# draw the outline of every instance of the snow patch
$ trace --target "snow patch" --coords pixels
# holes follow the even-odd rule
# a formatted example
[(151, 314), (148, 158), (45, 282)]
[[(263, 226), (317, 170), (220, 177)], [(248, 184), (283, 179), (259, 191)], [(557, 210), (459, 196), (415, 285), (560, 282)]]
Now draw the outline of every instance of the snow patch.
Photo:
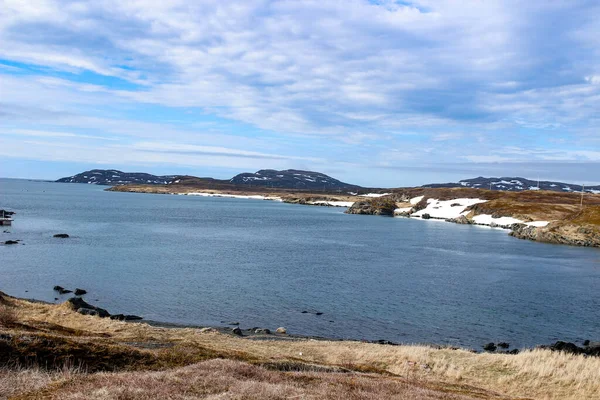
[(457, 199), (441, 201), (436, 199), (428, 199), (428, 205), (426, 208), (412, 214), (412, 216), (421, 217), (425, 214), (429, 214), (432, 218), (447, 219), (457, 218), (464, 212), (467, 207), (480, 203), (483, 203), (487, 201), (476, 198), (461, 198)]
[(424, 197), (425, 196), (419, 196), (417, 197), (411, 198), (409, 202), (411, 203), (409, 204), (415, 205), (419, 203)]
[(492, 215), (486, 214), (482, 214), (473, 217), (472, 219), (476, 224), (487, 225), (495, 224), (501, 227), (508, 227), (516, 223), (524, 223), (520, 220), (512, 217), (507, 217), (493, 218)]
[(283, 200), (279, 197), (273, 197), (257, 195), (238, 195), (219, 193), (197, 192), (192, 192), (190, 193), (182, 193), (182, 195), (196, 196), (207, 197), (221, 197), (226, 198), (245, 199), (266, 200), (279, 201)]
[(307, 204), (316, 205), (322, 205), (340, 207), (351, 207), (354, 203), (354, 202), (334, 201), (313, 201), (315, 202), (310, 202)]
[(360, 197), (367, 197), (376, 198), (392, 194), (390, 193), (370, 193), (366, 194), (360, 195)]
[(549, 221), (532, 221), (534, 222), (530, 222), (526, 223), (527, 226), (540, 227), (544, 227), (548, 225), (549, 223)]

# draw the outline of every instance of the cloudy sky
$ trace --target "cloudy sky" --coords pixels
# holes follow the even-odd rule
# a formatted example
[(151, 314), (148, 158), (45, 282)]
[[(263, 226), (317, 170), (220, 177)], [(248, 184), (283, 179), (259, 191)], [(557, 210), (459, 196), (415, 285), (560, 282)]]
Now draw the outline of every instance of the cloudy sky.
[(402, 186), (454, 180), (477, 176), (518, 176), (600, 184), (600, 3), (596, 0), (486, 1), (248, 0), (127, 0), (0, 0), (0, 176), (54, 179), (94, 167), (168, 174), (180, 173), (227, 178), (239, 172), (265, 168), (318, 170), (349, 182), (372, 186)]

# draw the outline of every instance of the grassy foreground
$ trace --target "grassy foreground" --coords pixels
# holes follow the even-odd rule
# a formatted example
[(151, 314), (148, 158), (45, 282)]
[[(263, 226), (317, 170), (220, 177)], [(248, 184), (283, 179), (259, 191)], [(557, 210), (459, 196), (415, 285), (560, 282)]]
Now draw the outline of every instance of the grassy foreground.
[(155, 327), (144, 323), (130, 323), (77, 314), (67, 304), (55, 305), (30, 302), (0, 294), (0, 399), (189, 399), (193, 398), (228, 399), (527, 399), (600, 399), (600, 359), (539, 350), (527, 351), (517, 355), (477, 354), (464, 350), (440, 349), (423, 346), (393, 346), (347, 341), (325, 341), (306, 339), (286, 339), (286, 335), (242, 338), (205, 329)]

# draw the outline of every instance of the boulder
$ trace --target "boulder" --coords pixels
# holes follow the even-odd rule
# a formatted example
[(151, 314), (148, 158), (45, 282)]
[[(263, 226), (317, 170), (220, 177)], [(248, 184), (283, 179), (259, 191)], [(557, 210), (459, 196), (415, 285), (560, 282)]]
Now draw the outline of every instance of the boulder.
[(276, 332), (282, 334), (287, 334), (287, 332), (286, 328), (282, 327), (280, 327), (276, 329)]
[(466, 216), (462, 215), (459, 216), (455, 218), (448, 219), (445, 221), (459, 224), (471, 224), (471, 222)]
[(6, 245), (10, 245), (19, 244), (19, 241), (15, 240), (8, 240), (3, 243)]
[(85, 308), (84, 307), (77, 309), (77, 312), (83, 315), (98, 316), (100, 316), (99, 312), (97, 310), (89, 308)]
[(236, 335), (240, 335), (241, 337), (242, 333), (242, 330), (238, 327), (236, 327), (232, 329), (232, 333)]
[(271, 334), (271, 331), (269, 329), (265, 328), (258, 328), (260, 329), (256, 329), (254, 332), (258, 334)]
[(506, 349), (510, 347), (510, 344), (506, 342), (501, 342), (497, 344), (497, 347), (504, 349)]
[(372, 198), (361, 200), (356, 202), (344, 212), (350, 214), (377, 215), (393, 216), (396, 208), (396, 201), (390, 196), (381, 196), (383, 197)]
[(497, 347), (494, 343), (490, 342), (483, 346), (483, 349), (486, 351), (492, 352), (496, 351)]
[(422, 214), (421, 218), (424, 219), (431, 219), (431, 218), (430, 214), (426, 213)]
[(54, 286), (53, 290), (56, 291), (60, 291), (65, 289), (61, 286), (57, 285), (55, 286)]
[(69, 235), (65, 233), (60, 233), (58, 234), (54, 234), (53, 237), (56, 238), (69, 238)]
[[(110, 317), (110, 313), (106, 310), (89, 304), (79, 297), (74, 297), (67, 300), (66, 304), (72, 309), (83, 314), (88, 313), (84, 315), (97, 315), (101, 317), (101, 318)], [(89, 314), (89, 311), (85, 311), (86, 310), (85, 309), (92, 310), (96, 312), (95, 314)], [(83, 308), (84, 310), (83, 312), (78, 311)]]
[(111, 314), (110, 319), (122, 321), (125, 321), (140, 320), (144, 318), (134, 315), (129, 315), (119, 314), (115, 314), (117, 315), (112, 315)]
[(77, 288), (76, 288), (74, 292), (75, 295), (77, 296), (81, 296), (87, 294), (87, 291), (83, 289)]

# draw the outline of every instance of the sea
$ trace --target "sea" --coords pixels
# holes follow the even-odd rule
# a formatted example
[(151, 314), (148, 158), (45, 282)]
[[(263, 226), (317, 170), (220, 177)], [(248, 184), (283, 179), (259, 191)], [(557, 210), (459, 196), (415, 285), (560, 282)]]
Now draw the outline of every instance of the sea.
[[(430, 343), (480, 349), (484, 343), (504, 341), (519, 349), (562, 340), (580, 343), (585, 339), (600, 340), (600, 249), (582, 248), (525, 241), (509, 237), (506, 230), (417, 219), (344, 214), (344, 208), (297, 205), (273, 201), (190, 196), (108, 192), (103, 186), (6, 179), (0, 179), (0, 208), (15, 211), (13, 227), (2, 227), (1, 242), (20, 239), (20, 245), (0, 245), (0, 290), (14, 296), (59, 303), (70, 297), (53, 291), (54, 285), (87, 290), (86, 301), (115, 313), (136, 314), (150, 321), (197, 326), (225, 326), (238, 322), (240, 327), (286, 328), (291, 334), (358, 340), (387, 340), (400, 343)], [(68, 239), (53, 238), (55, 233), (68, 233)]]

